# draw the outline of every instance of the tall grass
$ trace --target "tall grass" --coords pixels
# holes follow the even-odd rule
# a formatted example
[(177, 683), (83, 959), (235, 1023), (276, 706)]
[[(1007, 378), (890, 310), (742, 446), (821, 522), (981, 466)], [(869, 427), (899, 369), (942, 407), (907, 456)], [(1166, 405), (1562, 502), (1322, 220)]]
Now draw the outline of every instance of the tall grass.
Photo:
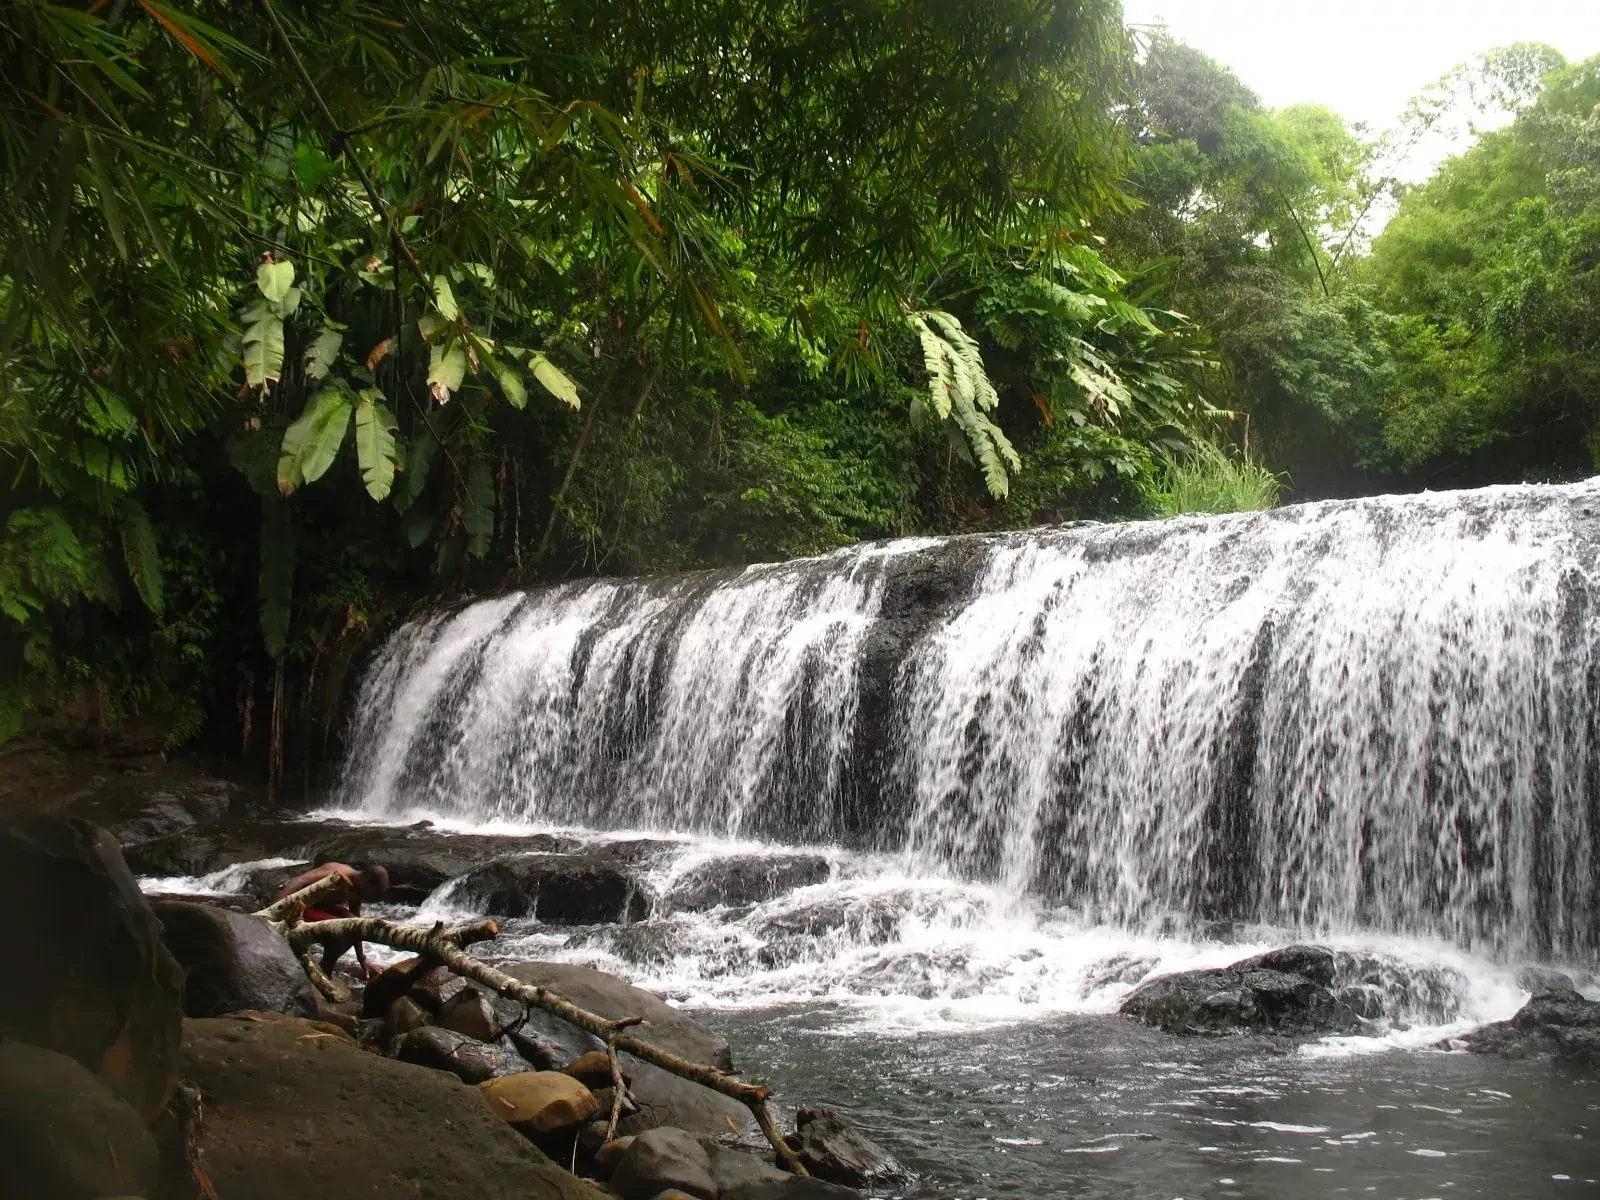
[(1282, 495), (1284, 479), (1253, 458), (1235, 458), (1213, 444), (1199, 444), (1182, 455), (1169, 457), (1149, 498), (1159, 515), (1172, 516), (1195, 513), (1215, 514), (1266, 510), (1276, 507)]

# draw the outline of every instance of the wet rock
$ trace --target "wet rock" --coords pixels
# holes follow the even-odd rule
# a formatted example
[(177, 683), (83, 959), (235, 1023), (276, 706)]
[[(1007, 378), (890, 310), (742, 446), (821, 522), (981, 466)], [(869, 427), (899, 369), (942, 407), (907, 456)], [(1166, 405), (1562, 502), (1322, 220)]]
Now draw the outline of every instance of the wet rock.
[(222, 892), (179, 892), (145, 891), (145, 898), (152, 907), (162, 903), (198, 903), (247, 916), (264, 906), (255, 896), (242, 893)]
[(162, 926), (164, 942), (185, 972), (184, 1011), (188, 1017), (211, 1017), (241, 1010), (276, 1011), (310, 1017), (317, 1013), (317, 996), (302, 966), (284, 940), (256, 918), (198, 903), (164, 902), (152, 907)]
[(599, 1103), (588, 1089), (570, 1077), (557, 1072), (541, 1071), (494, 1078), (479, 1086), (491, 1111), (502, 1120), (521, 1131), (531, 1134), (546, 1134), (573, 1129), (599, 1114)]
[(315, 862), (380, 863), (387, 869), (390, 880), (389, 899), (402, 903), (420, 903), (445, 882), (452, 880), (493, 859), (536, 851), (559, 852), (575, 846), (574, 840), (551, 835), (507, 836), (445, 833), (425, 826), (406, 829), (348, 829), (316, 840)]
[[(614, 1090), (610, 1085), (590, 1088), (599, 1105), (601, 1117), (608, 1120), (614, 1097)], [(631, 1095), (625, 1095), (619, 1115), (622, 1119), (637, 1114), (640, 1110), (638, 1104), (632, 1099)]]
[(724, 1195), (743, 1186), (763, 1183), (780, 1182), (790, 1177), (790, 1173), (773, 1166), (770, 1148), (763, 1154), (750, 1149), (725, 1146), (710, 1138), (701, 1138), (710, 1160), (712, 1175), (720, 1194)]
[(497, 916), (530, 916), (549, 924), (593, 924), (639, 920), (648, 913), (649, 901), (630, 871), (614, 862), (592, 855), (537, 854), (492, 860), (469, 871), (461, 878), (456, 895), (474, 908)]
[(665, 899), (671, 909), (687, 911), (700, 911), (719, 906), (731, 907), (759, 903), (800, 888), (824, 882), (831, 876), (831, 866), (824, 856), (812, 854), (793, 855), (735, 855), (713, 859), (693, 867), (675, 880)]
[(675, 1190), (705, 1200), (717, 1200), (718, 1190), (711, 1173), (711, 1163), (705, 1150), (693, 1136), (681, 1129), (659, 1128), (638, 1135), (618, 1158), (610, 1177), (611, 1188), (624, 1200), (651, 1200), (661, 1192)]
[(1518, 987), (1534, 995), (1554, 991), (1576, 991), (1576, 982), (1568, 973), (1552, 968), (1535, 965), (1531, 965), (1519, 970), (1516, 981)]
[(593, 1157), (594, 1166), (598, 1175), (602, 1178), (609, 1178), (621, 1156), (632, 1146), (634, 1140), (633, 1136), (622, 1136), (602, 1143), (595, 1151)]
[(1294, 945), (1277, 949), (1231, 964), (1231, 970), (1266, 970), (1302, 976), (1326, 988), (1333, 988), (1340, 973), (1340, 957), (1330, 948), (1313, 945)]
[(1367, 1020), (1379, 1020), (1386, 1016), (1384, 991), (1374, 984), (1361, 983), (1339, 988), (1334, 994), (1360, 1017)]
[(446, 1029), (486, 1043), (498, 1040), (501, 1035), (500, 1021), (494, 1009), (482, 992), (468, 985), (458, 991), (447, 1001), (442, 1004), (435, 1018), (436, 1023)]
[(496, 996), (491, 1001), (504, 1031), (504, 1037), (520, 1055), (540, 1070), (558, 1070), (582, 1055), (605, 1046), (601, 1040), (539, 1008), (526, 1007), (515, 1001)]
[(722, 1193), (720, 1200), (861, 1200), (861, 1194), (849, 1188), (812, 1177), (805, 1177), (786, 1174), (782, 1180), (768, 1180), (740, 1184)]
[(790, 1144), (810, 1174), (820, 1179), (854, 1188), (881, 1188), (901, 1184), (909, 1180), (909, 1174), (892, 1155), (844, 1123), (836, 1111), (826, 1108), (808, 1108), (799, 1110), (796, 1118), (797, 1130)]
[(645, 967), (657, 967), (671, 964), (687, 953), (715, 955), (731, 971), (737, 972), (756, 960), (737, 930), (721, 923), (712, 927), (689, 918), (671, 917), (664, 919), (650, 919), (627, 925), (599, 927), (575, 932), (568, 942), (568, 946), (596, 946), (630, 963)]
[(626, 1116), (619, 1123), (620, 1133), (636, 1134), (663, 1127), (673, 1127), (700, 1135), (725, 1135), (732, 1131), (753, 1133), (755, 1126), (748, 1108), (732, 1099), (662, 1069), (624, 1054), (619, 1056), (625, 1069), (634, 1076), (628, 1095), (638, 1107), (636, 1112)]
[(183, 973), (163, 942), (160, 929), (109, 833), (79, 819), (32, 818), (0, 827), (0, 910), (11, 915), (5, 941), (12, 970), (25, 973), (27, 986), (0, 987), (0, 1035), (70, 1056), (95, 1074), (148, 1123), (162, 1111), (176, 1084), (183, 1008)]
[(204, 876), (223, 868), (269, 858), (299, 858), (306, 855), (308, 847), (342, 825), (336, 822), (264, 822), (242, 821), (200, 825), (124, 848), (127, 864), (137, 876)]
[(1600, 1002), (1590, 1001), (1571, 987), (1549, 990), (1535, 996), (1509, 1020), (1488, 1025), (1463, 1036), (1440, 1044), (1441, 1048), (1458, 1049), (1516, 1059), (1549, 1058), (1588, 1068), (1600, 1067)]
[(153, 1196), (159, 1181), (159, 1150), (141, 1117), (79, 1062), (62, 1054), (13, 1041), (0, 1042), (0, 1192), (20, 1200), (98, 1200), (102, 1197)]
[(404, 996), (391, 1003), (384, 1017), (384, 1038), (392, 1044), (397, 1038), (428, 1025), (428, 1015), (413, 1001)]
[[(545, 987), (603, 1018), (644, 1017), (648, 1022), (648, 1040), (664, 1049), (695, 1062), (705, 1063), (727, 1072), (734, 1066), (728, 1041), (652, 993), (636, 987), (617, 976), (593, 968), (571, 964), (543, 962), (526, 962), (504, 967), (506, 973), (524, 983)], [(574, 1053), (563, 1060), (563, 1064), (578, 1056)], [(584, 1046), (584, 1050), (595, 1048), (593, 1044)]]
[(1228, 968), (1180, 972), (1151, 979), (1139, 987), (1121, 1004), (1121, 1013), (1174, 1034), (1198, 1034), (1254, 1031), (1301, 1035), (1356, 1033), (1362, 1026), (1357, 1014), (1323, 985), (1299, 974), (1242, 965)]
[(310, 1023), (282, 1017), (271, 1024), (218, 1019), (188, 1021), (184, 1038), (184, 1076), (198, 1083), (207, 1101), (200, 1148), (218, 1194), (228, 1200), (281, 1200), (285, 1196), (466, 1197), (476, 1200), (601, 1200), (592, 1187), (561, 1170), (492, 1113), (481, 1097), (447, 1074), (361, 1051), (338, 1038), (306, 1036), (316, 1030)]
[(182, 830), (240, 815), (249, 802), (247, 791), (234, 783), (201, 774), (190, 774), (169, 765), (153, 779), (126, 780), (101, 790), (88, 804), (77, 806), (74, 814), (105, 827), (120, 844), (126, 845), (168, 836)]
[(602, 840), (584, 844), (581, 848), (581, 854), (617, 863), (632, 868), (649, 868), (682, 851), (684, 845), (683, 841), (650, 838)]
[(381, 1017), (393, 1002), (402, 998), (409, 998), (430, 1013), (436, 1013), (440, 1006), (436, 993), (430, 993), (428, 984), (439, 976), (450, 974), (444, 967), (430, 967), (424, 958), (417, 956), (393, 963), (365, 985), (361, 999), (361, 1014), (366, 1017)]
[(435, 1026), (423, 1026), (396, 1039), (393, 1055), (400, 1061), (448, 1072), (468, 1084), (478, 1084), (497, 1076), (497, 1056), (491, 1048), (468, 1036)]

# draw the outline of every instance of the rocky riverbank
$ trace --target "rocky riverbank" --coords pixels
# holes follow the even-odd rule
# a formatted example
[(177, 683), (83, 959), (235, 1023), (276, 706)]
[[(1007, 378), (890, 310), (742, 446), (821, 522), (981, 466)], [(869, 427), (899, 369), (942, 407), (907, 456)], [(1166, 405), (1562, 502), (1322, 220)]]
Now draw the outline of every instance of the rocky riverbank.
[[(844, 1184), (885, 1189), (907, 1181), (895, 1161), (828, 1109), (800, 1109), (787, 1139), (809, 1175), (783, 1171), (743, 1105), (649, 1063), (620, 1055), (626, 1096), (616, 1136), (607, 1138), (614, 1084), (601, 1041), (537, 1008), (528, 1009), (444, 972), (397, 963), (366, 987), (350, 979), (350, 1000), (331, 1006), (312, 988), (285, 940), (245, 912), (280, 885), (283, 870), (250, 873), (216, 904), (189, 897), (146, 899), (131, 872), (205, 872), (266, 858), (376, 858), (392, 864), (399, 885), (420, 891), (446, 879), (502, 870), (544, 919), (627, 918), (634, 886), (628, 863), (649, 855), (648, 846), (586, 854), (557, 840), (540, 854), (510, 855), (510, 839), (427, 837), (424, 830), (363, 832), (333, 823), (251, 823), (225, 786), (196, 797), (167, 794), (135, 811), (100, 811), (126, 838), (128, 859), (110, 831), (76, 816), (34, 816), (0, 826), (0, 890), (10, 912), (38, 915), (21, 923), (14, 961), (27, 964), (32, 987), (5, 990), (0, 1006), (0, 1131), (10, 1196), (45, 1198), (128, 1196), (184, 1200), (214, 1192), (225, 1200), (302, 1196), (337, 1179), (340, 1193), (406, 1196), (617, 1196), (630, 1200), (685, 1193), (706, 1200), (796, 1200), (853, 1195)], [(731, 1072), (735, 1061), (726, 1041), (651, 994), (605, 972), (566, 964), (526, 962), (508, 968), (513, 977), (560, 994), (606, 1019), (643, 1018), (642, 1039), (682, 1058)], [(766, 886), (746, 866), (734, 868), (730, 888), (759, 893)]]

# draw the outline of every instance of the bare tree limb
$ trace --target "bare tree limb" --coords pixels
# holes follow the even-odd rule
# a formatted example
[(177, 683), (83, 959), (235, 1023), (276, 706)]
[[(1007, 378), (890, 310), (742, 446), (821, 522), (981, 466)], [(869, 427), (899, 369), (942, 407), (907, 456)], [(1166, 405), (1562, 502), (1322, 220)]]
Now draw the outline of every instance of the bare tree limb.
[(315, 944), (353, 937), (436, 958), (456, 974), (475, 981), (503, 996), (544, 1009), (571, 1024), (605, 1040), (610, 1055), (623, 1050), (641, 1060), (727, 1096), (747, 1106), (779, 1158), (793, 1174), (808, 1174), (776, 1127), (766, 1104), (772, 1093), (767, 1087), (740, 1081), (713, 1067), (689, 1061), (622, 1031), (644, 1023), (642, 1018), (607, 1019), (584, 1009), (548, 989), (524, 983), (464, 953), (437, 924), (433, 929), (402, 925), (379, 918), (356, 917), (297, 924), (284, 935), (298, 956)]

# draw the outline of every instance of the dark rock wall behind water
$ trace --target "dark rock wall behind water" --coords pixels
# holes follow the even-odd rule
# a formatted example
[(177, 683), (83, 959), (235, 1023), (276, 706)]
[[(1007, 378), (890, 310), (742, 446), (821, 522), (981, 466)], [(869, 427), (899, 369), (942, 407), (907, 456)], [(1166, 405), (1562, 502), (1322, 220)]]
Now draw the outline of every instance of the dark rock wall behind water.
[(1092, 918), (1139, 926), (1194, 919), (1259, 920), (1316, 930), (1371, 925), (1507, 953), (1594, 955), (1600, 948), (1600, 805), (1595, 554), (1600, 486), (1588, 484), (1334, 502), (1261, 514), (884, 544), (793, 563), (657, 580), (595, 580), (490, 599), (410, 624), (389, 643), (362, 683), (344, 785), (346, 802), (379, 815), (410, 812), (856, 845), (904, 854), (910, 866), (991, 881), (1018, 895), (1077, 906)]

